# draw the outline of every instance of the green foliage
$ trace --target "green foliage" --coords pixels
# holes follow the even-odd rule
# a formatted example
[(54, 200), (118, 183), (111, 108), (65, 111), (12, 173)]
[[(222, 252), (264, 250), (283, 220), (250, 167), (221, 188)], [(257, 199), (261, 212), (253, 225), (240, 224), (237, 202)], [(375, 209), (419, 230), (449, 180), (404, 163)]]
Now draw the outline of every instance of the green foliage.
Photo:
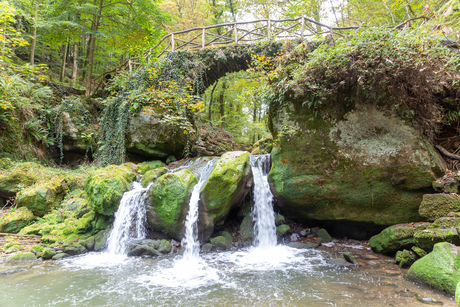
[(410, 31), (396, 32), (381, 28), (370, 28), (357, 31), (351, 35), (335, 42), (324, 43), (313, 52), (308, 48), (297, 49), (288, 57), (282, 60), (276, 76), (271, 82), (278, 97), (271, 97), (273, 105), (279, 105), (284, 100), (295, 101), (315, 111), (317, 115), (332, 116), (325, 111), (331, 105), (340, 106), (338, 114), (353, 107), (356, 103), (369, 103), (391, 106), (399, 116), (416, 124), (429, 139), (433, 139), (443, 118), (444, 109), (454, 108), (458, 112), (458, 103), (448, 107), (440, 100), (448, 95), (455, 100), (460, 94), (458, 86), (459, 79), (456, 72), (460, 63), (458, 55), (443, 47), (439, 42), (439, 37), (426, 33), (417, 33)]

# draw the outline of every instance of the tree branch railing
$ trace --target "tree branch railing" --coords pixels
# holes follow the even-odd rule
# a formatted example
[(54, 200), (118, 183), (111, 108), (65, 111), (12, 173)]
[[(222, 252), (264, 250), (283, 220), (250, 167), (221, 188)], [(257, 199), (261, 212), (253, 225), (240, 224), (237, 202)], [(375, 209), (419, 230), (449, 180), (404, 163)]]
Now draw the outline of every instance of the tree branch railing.
[[(203, 49), (209, 47), (244, 44), (250, 43), (266, 39), (270, 41), (284, 39), (304, 39), (310, 36), (327, 34), (343, 36), (338, 32), (357, 29), (360, 27), (331, 27), (309, 18), (301, 17), (280, 20), (264, 19), (220, 24), (203, 27), (198, 27), (170, 33), (166, 35), (153, 47), (147, 50), (140, 56), (133, 57), (129, 59), (121, 65), (109, 71), (105, 72), (93, 80), (94, 93), (100, 89), (105, 87), (107, 81), (106, 76), (111, 74), (115, 75), (122, 71), (127, 70), (131, 72), (140, 68), (143, 65), (137, 61), (142, 57), (147, 61), (154, 56), (158, 58), (166, 53), (173, 52), (180, 50)], [(162, 49), (158, 51), (156, 50), (160, 45), (166, 46)]]

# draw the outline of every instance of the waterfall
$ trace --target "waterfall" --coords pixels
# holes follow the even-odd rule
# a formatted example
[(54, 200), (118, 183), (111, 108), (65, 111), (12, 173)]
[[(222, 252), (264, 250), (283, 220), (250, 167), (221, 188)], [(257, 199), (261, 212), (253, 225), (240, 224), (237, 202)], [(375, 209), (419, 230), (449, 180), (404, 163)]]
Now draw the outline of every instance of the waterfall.
[(108, 238), (107, 245), (107, 252), (111, 254), (122, 255), (126, 254), (127, 243), (131, 240), (142, 239), (146, 238), (146, 231), (145, 227), (146, 221), (146, 208), (145, 204), (147, 196), (147, 192), (151, 184), (144, 189), (139, 182), (134, 182), (131, 190), (124, 193), (120, 202), (119, 208), (116, 213), (113, 228)]
[(213, 159), (208, 161), (205, 165), (196, 171), (199, 178), (199, 182), (194, 186), (190, 200), (189, 205), (189, 210), (186, 219), (185, 225), (186, 229), (184, 237), (182, 243), (185, 247), (184, 255), (183, 260), (190, 260), (199, 258), (199, 253), (198, 228), (197, 224), (198, 218), (198, 209), (201, 189), (208, 179), (217, 160)]
[(275, 216), (273, 208), (273, 196), (270, 189), (267, 177), (270, 167), (270, 154), (258, 155), (250, 156), (250, 161), (254, 180), (253, 197), (254, 205), (252, 211), (255, 224), (254, 229), (254, 246), (262, 248), (276, 246), (277, 242), (275, 219)]

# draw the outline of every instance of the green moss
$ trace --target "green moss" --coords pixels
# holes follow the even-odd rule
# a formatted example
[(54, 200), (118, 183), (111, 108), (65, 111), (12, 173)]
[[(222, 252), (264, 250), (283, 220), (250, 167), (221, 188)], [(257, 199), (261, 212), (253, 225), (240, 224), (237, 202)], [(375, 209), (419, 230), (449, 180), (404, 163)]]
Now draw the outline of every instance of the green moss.
[(272, 163), (269, 180), (284, 215), (293, 219), (344, 220), (371, 223), (388, 226), (400, 223), (419, 221), (418, 209), (423, 195), (422, 189), (431, 187), (431, 183), (435, 176), (429, 144), (424, 143), (413, 128), (408, 126), (405, 122), (373, 106), (357, 106), (353, 109), (340, 110), (338, 106), (331, 106), (326, 117), (317, 116), (313, 110), (286, 101), (276, 112), (272, 110), (272, 133), (276, 139), (275, 146), (271, 153)]
[(17, 233), (23, 228), (27, 226), (32, 223), (35, 219), (34, 215), (26, 208), (19, 208), (14, 211), (0, 217), (0, 232), (11, 233)]
[(161, 176), (157, 179), (155, 185), (150, 188), (148, 192), (151, 204), (151, 209), (147, 212), (149, 225), (155, 230), (160, 231), (177, 239), (181, 239), (184, 231), (184, 222), (192, 189), (197, 182), (197, 178), (188, 170), (184, 169), (174, 173), (168, 173)]
[(405, 249), (402, 251), (397, 251), (395, 259), (398, 264), (399, 262), (400, 267), (402, 267), (402, 268), (411, 266), (417, 259), (417, 255), (413, 252)]
[(210, 241), (214, 248), (222, 250), (227, 250), (231, 248), (231, 243), (232, 241), (223, 236), (217, 236), (219, 237), (212, 238)]
[(65, 179), (61, 176), (58, 176), (50, 180), (44, 182), (40, 182), (32, 186), (21, 191), (17, 195), (16, 200), (18, 207), (26, 207), (35, 215), (40, 217), (51, 211), (52, 207), (60, 202), (68, 191), (68, 187)]
[(81, 218), (77, 221), (76, 230), (77, 233), (81, 234), (90, 232), (92, 228), (92, 224), (93, 222), (96, 218), (96, 213), (93, 211), (91, 211), (87, 213)]
[(142, 175), (146, 175), (146, 174), (148, 171), (163, 167), (166, 165), (162, 162), (158, 160), (153, 160), (155, 161), (143, 162), (139, 164), (138, 165), (137, 169)]
[(460, 238), (456, 229), (441, 229), (429, 228), (431, 229), (419, 230), (414, 233), (414, 237), (416, 245), (424, 250), (431, 251), (436, 243), (443, 242), (449, 242), (455, 244), (460, 244)]
[(417, 223), (413, 224), (401, 224), (388, 227), (378, 234), (374, 236), (369, 240), (369, 244), (373, 251), (380, 253), (392, 253), (397, 251), (403, 248), (409, 248), (416, 243), (414, 236), (415, 232), (419, 230), (421, 231), (429, 227), (429, 223)]
[(460, 264), (459, 249), (454, 245), (443, 242), (444, 243), (439, 243), (434, 246), (433, 251), (426, 256), (416, 261), (411, 267), (407, 273), (407, 277), (412, 280), (425, 283), (437, 289), (444, 290), (454, 295), (458, 283), (460, 280)]
[(154, 182), (161, 176), (167, 173), (168, 171), (166, 168), (162, 167), (154, 169), (150, 170), (149, 170), (145, 173), (141, 180), (141, 183), (143, 187), (147, 187), (149, 183)]
[(85, 184), (85, 190), (87, 193), (90, 207), (97, 213), (105, 215), (113, 215), (118, 208), (119, 203), (124, 192), (130, 189), (130, 183), (135, 180), (136, 175), (135, 172), (135, 165), (130, 163), (126, 163), (121, 165), (112, 165), (96, 170)]
[(253, 230), (253, 220), (251, 214), (246, 214), (242, 221), (240, 225), (239, 231), (241, 239), (244, 241), (248, 241), (252, 240), (254, 235)]
[(279, 235), (283, 235), (287, 233), (290, 229), (291, 228), (287, 225), (283, 224), (276, 227), (276, 233)]
[(325, 229), (321, 228), (317, 233), (316, 235), (322, 240), (320, 241), (327, 243), (332, 241), (332, 237), (329, 234)]
[(451, 212), (455, 212), (460, 211), (460, 197), (456, 194), (425, 194), (419, 208), (419, 214), (423, 217), (430, 221), (433, 221), (439, 218), (447, 216)]
[(25, 261), (36, 260), (37, 258), (35, 254), (31, 252), (24, 252), (22, 253), (18, 253), (8, 258), (8, 261), (14, 262), (19, 261)]
[(66, 195), (66, 196), (59, 207), (67, 212), (71, 213), (72, 216), (76, 218), (80, 218), (91, 210), (88, 203), (88, 196), (85, 191), (80, 189), (76, 189)]
[(30, 251), (33, 252), (38, 252), (43, 251), (44, 247), (41, 245), (34, 245), (31, 249)]
[(41, 254), (41, 258), (46, 259), (50, 259), (57, 254), (56, 253), (56, 252), (50, 249), (47, 248), (43, 250)]

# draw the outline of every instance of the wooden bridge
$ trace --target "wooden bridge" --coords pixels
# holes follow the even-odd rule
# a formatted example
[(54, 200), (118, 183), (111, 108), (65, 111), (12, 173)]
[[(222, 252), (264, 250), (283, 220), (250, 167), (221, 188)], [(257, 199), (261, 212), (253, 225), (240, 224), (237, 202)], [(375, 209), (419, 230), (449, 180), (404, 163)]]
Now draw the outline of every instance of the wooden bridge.
[[(355, 26), (347, 27), (332, 27), (306, 17), (302, 17), (278, 20), (266, 19), (220, 24), (203, 27), (198, 27), (167, 34), (153, 47), (145, 51), (142, 55), (130, 58), (126, 62), (110, 71), (105, 72), (93, 80), (94, 93), (105, 87), (106, 82), (105, 78), (108, 74), (113, 75), (126, 70), (130, 73), (134, 72), (142, 66), (142, 62), (147, 62), (154, 57), (158, 58), (167, 53), (172, 52), (186, 50), (194, 50), (212, 47), (219, 47), (243, 44), (248, 44), (260, 41), (277, 41), (298, 39), (303, 40), (307, 39), (308, 37), (329, 35), (333, 36), (344, 36), (343, 32), (360, 28)], [(392, 29), (399, 29), (413, 21), (427, 17), (410, 18)]]

